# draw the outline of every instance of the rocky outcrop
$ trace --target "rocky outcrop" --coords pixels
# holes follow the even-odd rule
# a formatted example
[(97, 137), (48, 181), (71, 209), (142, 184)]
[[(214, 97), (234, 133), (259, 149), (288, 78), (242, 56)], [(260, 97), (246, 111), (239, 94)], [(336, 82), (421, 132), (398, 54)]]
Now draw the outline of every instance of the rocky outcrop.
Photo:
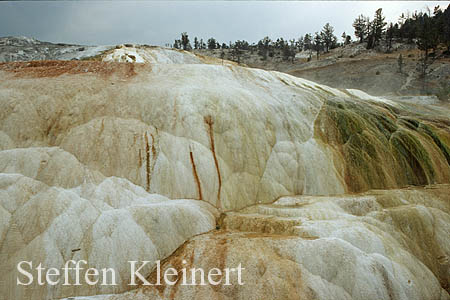
[[(448, 109), (407, 105), (368, 95), (356, 90), (339, 90), (280, 73), (247, 68), (191, 56), (182, 52), (172, 53), (150, 48), (139, 54), (149, 60), (143, 64), (113, 62), (124, 56), (111, 54), (109, 62), (94, 61), (74, 62), (49, 61), (0, 64), (0, 214), (0, 254), (3, 272), (0, 276), (10, 299), (38, 299), (126, 292), (129, 277), (127, 260), (164, 260), (167, 266), (184, 257), (197, 266), (232, 265), (239, 261), (247, 263), (246, 286), (192, 288), (180, 287), (141, 289), (113, 297), (126, 299), (181, 298), (262, 298), (373, 299), (447, 299), (445, 278), (450, 252), (447, 236), (449, 231), (450, 125)], [(120, 275), (118, 286), (33, 286), (25, 290), (16, 285), (16, 263), (22, 260), (39, 261), (57, 267), (71, 258), (84, 259), (97, 268), (114, 267)], [(426, 186), (434, 184), (437, 189), (401, 190), (409, 185)], [(373, 189), (396, 189), (355, 196), (347, 194), (366, 192)], [(149, 264), (144, 273), (150, 276), (155, 264)]]

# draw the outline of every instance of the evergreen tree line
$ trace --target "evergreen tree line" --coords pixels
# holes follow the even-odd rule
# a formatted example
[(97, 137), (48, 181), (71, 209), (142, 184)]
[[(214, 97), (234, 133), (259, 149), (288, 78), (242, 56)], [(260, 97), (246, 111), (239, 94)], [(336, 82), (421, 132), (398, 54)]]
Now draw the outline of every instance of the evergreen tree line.
[[(394, 41), (410, 43), (417, 43), (419, 49), (425, 51), (427, 55), (430, 49), (436, 50), (438, 44), (444, 44), (450, 52), (450, 4), (445, 10), (435, 7), (434, 11), (420, 12), (402, 14), (397, 23), (387, 24), (381, 8), (376, 10), (372, 20), (368, 17), (361, 14), (352, 23), (358, 43), (367, 43), (367, 49), (373, 49), (383, 42), (387, 47), (387, 51), (391, 49)], [(293, 60), (296, 53), (309, 50), (309, 59), (314, 51), (318, 58), (321, 52), (327, 53), (331, 49), (352, 43), (351, 36), (344, 32), (341, 36), (342, 42), (338, 42), (333, 26), (327, 23), (320, 32), (308, 33), (297, 39), (286, 40), (281, 37), (275, 40), (265, 37), (257, 42), (250, 44), (245, 40), (226, 43), (219, 43), (213, 36), (206, 41), (194, 37), (192, 46), (187, 32), (181, 33), (181, 38), (174, 41), (173, 48), (186, 50), (199, 49), (222, 49), (222, 57), (224, 57), (224, 49), (231, 49), (231, 54), (239, 61), (243, 50), (259, 53), (263, 60), (280, 53), (284, 60)]]
[[(330, 49), (334, 49), (340, 45), (337, 41), (337, 38), (334, 34), (334, 28), (328, 23), (323, 26), (322, 32), (316, 32), (315, 35), (307, 34), (297, 39), (284, 40), (284, 38), (280, 38), (273, 40), (266, 36), (257, 43), (250, 44), (244, 40), (238, 40), (233, 43), (230, 41), (228, 45), (224, 43), (220, 44), (214, 37), (209, 38), (206, 43), (201, 39), (194, 37), (193, 46), (187, 33), (183, 32), (180, 39), (174, 41), (173, 47), (177, 49), (181, 49), (189, 51), (193, 49), (207, 49), (211, 50), (218, 49), (231, 49), (231, 54), (239, 59), (243, 50), (249, 50), (251, 53), (256, 52), (266, 60), (268, 56), (272, 57), (277, 53), (281, 53), (285, 60), (294, 59), (296, 53), (306, 50), (316, 51), (317, 55), (321, 52), (329, 52)], [(350, 43), (351, 37), (344, 34), (345, 43)]]
[(412, 14), (402, 14), (397, 22), (387, 25), (381, 9), (376, 10), (373, 21), (363, 15), (358, 16), (353, 22), (353, 26), (355, 30), (355, 35), (358, 39), (360, 43), (366, 42), (369, 49), (376, 47), (383, 39), (386, 43), (388, 50), (391, 49), (393, 41), (403, 42), (412, 44), (416, 43), (419, 49), (427, 52), (432, 48), (435, 52), (439, 44), (444, 44), (449, 52), (450, 49), (450, 5), (443, 11), (439, 6), (435, 7), (433, 14), (429, 11), (425, 12), (415, 12)]

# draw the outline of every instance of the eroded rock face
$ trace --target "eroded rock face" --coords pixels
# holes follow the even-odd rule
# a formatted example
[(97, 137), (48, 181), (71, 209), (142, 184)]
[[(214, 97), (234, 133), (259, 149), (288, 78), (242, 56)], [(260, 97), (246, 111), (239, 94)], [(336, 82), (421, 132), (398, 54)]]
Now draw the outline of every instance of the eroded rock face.
[[(20, 174), (10, 174), (2, 173), (0, 177), (1, 193), (1, 227), (0, 236), (2, 240), (1, 256), (2, 258), (0, 279), (3, 283), (2, 294), (8, 299), (44, 299), (75, 295), (98, 294), (124, 291), (129, 281), (130, 275), (128, 260), (149, 260), (154, 261), (164, 258), (173, 252), (179, 245), (192, 236), (212, 229), (215, 225), (216, 210), (204, 202), (193, 200), (171, 200), (160, 195), (150, 194), (126, 180), (115, 177), (104, 178), (98, 184), (85, 182), (75, 187), (66, 189), (56, 186), (49, 186), (42, 182)], [(62, 269), (67, 260), (87, 260), (88, 266), (100, 269), (112, 267), (116, 272), (116, 286), (90, 286), (86, 284), (79, 286), (39, 286), (37, 280), (31, 285), (24, 288), (16, 285), (16, 276), (23, 282), (28, 282), (17, 272), (17, 263), (21, 261), (34, 261), (34, 269), (41, 261), (43, 266)], [(75, 276), (72, 272), (69, 282), (75, 283)], [(149, 264), (147, 272), (153, 267)]]
[[(0, 255), (4, 272), (0, 275), (10, 298), (38, 299), (125, 292), (129, 273), (128, 260), (157, 260), (169, 257), (167, 261), (197, 253), (206, 259), (193, 258), (192, 262), (210, 266), (215, 261), (226, 266), (229, 260), (216, 254), (225, 253), (234, 261), (249, 261), (249, 285), (241, 289), (222, 287), (217, 288), (140, 290), (116, 297), (192, 297), (200, 295), (213, 297), (244, 298), (260, 295), (275, 298), (315, 298), (387, 299), (387, 295), (395, 299), (446, 299), (445, 268), (449, 254), (449, 198), (424, 190), (419, 198), (400, 191), (365, 197), (316, 197), (379, 189), (396, 189), (410, 185), (444, 184), (450, 181), (450, 135), (448, 110), (400, 104), (353, 90), (338, 90), (280, 73), (246, 68), (197, 57), (182, 57), (184, 52), (168, 53), (146, 48), (147, 64), (108, 62), (37, 62), (0, 64)], [(22, 260), (30, 260), (60, 268), (67, 259), (84, 259), (97, 268), (114, 267), (120, 275), (119, 286), (88, 287), (36, 286), (24, 290), (16, 287), (16, 264)], [(170, 256), (183, 243), (194, 236), (214, 229), (220, 212), (228, 212), (219, 223), (226, 230), (196, 237)], [(310, 195), (307, 205), (296, 198), (280, 198), (281, 196)], [(448, 185), (439, 185), (439, 194), (449, 195)], [(153, 263), (142, 273), (151, 274)], [(420, 241), (431, 236), (425, 247)], [(258, 261), (252, 256), (259, 248)], [(111, 54), (111, 61), (122, 57)], [(223, 243), (231, 245), (224, 252)]]

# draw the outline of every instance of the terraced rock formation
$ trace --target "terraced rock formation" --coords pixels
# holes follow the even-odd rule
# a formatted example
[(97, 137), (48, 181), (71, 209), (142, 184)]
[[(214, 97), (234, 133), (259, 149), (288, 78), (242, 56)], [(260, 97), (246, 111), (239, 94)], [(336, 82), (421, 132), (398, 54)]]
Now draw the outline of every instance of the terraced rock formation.
[[(235, 276), (232, 285), (204, 286), (166, 285), (162, 287), (146, 286), (122, 295), (105, 297), (109, 300), (124, 299), (200, 299), (204, 297), (212, 299), (448, 299), (448, 293), (440, 286), (448, 288), (448, 241), (449, 185), (410, 189), (370, 192), (356, 195), (330, 196), (307, 196), (283, 197), (272, 204), (252, 206), (238, 212), (228, 213), (221, 218), (221, 230), (195, 237), (181, 247), (164, 262), (163, 270), (173, 267), (181, 273), (183, 267), (194, 267), (209, 270), (219, 265), (221, 269), (236, 266), (236, 262), (245, 262), (244, 285), (239, 285)], [(155, 274), (148, 276), (154, 282)], [(192, 282), (191, 275), (186, 282)]]
[[(9, 299), (47, 299), (106, 294), (101, 298), (122, 299), (180, 299), (205, 297), (216, 299), (448, 299), (448, 270), (450, 219), (450, 111), (444, 107), (411, 105), (371, 96), (357, 90), (339, 90), (281, 73), (247, 68), (181, 52), (149, 48), (132, 52), (148, 58), (143, 64), (114, 61), (133, 55), (129, 49), (120, 48), (98, 59), (107, 61), (57, 61), (0, 63), (0, 245), (2, 293)], [(238, 262), (245, 264), (244, 285), (195, 287), (177, 286), (129, 290), (129, 260), (164, 260), (164, 268), (183, 258), (198, 267), (233, 266)], [(118, 286), (41, 286), (37, 284), (24, 288), (16, 286), (17, 262), (24, 260), (40, 262), (60, 269), (67, 259), (85, 259), (91, 267), (117, 269)], [(153, 277), (155, 264), (149, 264), (143, 273)]]

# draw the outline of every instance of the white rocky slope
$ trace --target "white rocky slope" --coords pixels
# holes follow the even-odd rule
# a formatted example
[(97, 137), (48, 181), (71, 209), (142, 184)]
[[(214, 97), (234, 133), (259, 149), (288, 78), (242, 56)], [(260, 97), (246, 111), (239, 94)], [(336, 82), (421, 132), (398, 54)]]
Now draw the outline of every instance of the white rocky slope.
[[(129, 260), (154, 260), (167, 258), (167, 263), (196, 253), (191, 262), (211, 266), (218, 262), (224, 267), (239, 261), (248, 263), (247, 287), (154, 290), (140, 289), (130, 293), (111, 296), (119, 299), (198, 298), (343, 299), (448, 299), (448, 258), (450, 254), (449, 189), (448, 185), (437, 185), (440, 196), (426, 190), (421, 194), (398, 191), (374, 198), (323, 198), (316, 195), (336, 195), (377, 188), (400, 188), (406, 185), (442, 184), (450, 182), (448, 110), (434, 111), (421, 107), (409, 107), (353, 90), (338, 90), (280, 73), (240, 67), (183, 53), (154, 49), (137, 50), (125, 48), (113, 50), (102, 59), (125, 61), (132, 56), (148, 64), (105, 62), (41, 62), (0, 64), (0, 245), (2, 294), (9, 299), (41, 299), (117, 293), (127, 291)], [(119, 286), (37, 286), (23, 288), (16, 285), (16, 264), (22, 259), (60, 268), (67, 259), (84, 259), (94, 268), (114, 267), (119, 275)], [(171, 254), (192, 236), (215, 229), (219, 212), (229, 212), (217, 222), (224, 230), (196, 237)], [(314, 195), (305, 202), (281, 196)], [(420, 243), (424, 231), (433, 243)], [(144, 273), (150, 276), (152, 263)]]
[(62, 43), (56, 44), (37, 40), (33, 38), (23, 37), (0, 37), (0, 62), (30, 61), (51, 60), (65, 61), (74, 60), (99, 60), (106, 61), (161, 64), (170, 63), (181, 63), (192, 64), (217, 62), (217, 64), (234, 65), (235, 63), (225, 60), (194, 54), (190, 52), (181, 50), (177, 50), (161, 47), (145, 45), (125, 44), (115, 46), (107, 45), (94, 46), (63, 44)]
[(43, 60), (78, 60), (99, 55), (108, 50), (114, 48), (114, 46), (89, 46), (65, 44), (56, 44), (37, 40), (33, 38), (17, 36), (18, 37), (0, 37), (0, 62), (26, 61)]
[(135, 63), (164, 64), (191, 64), (212, 63), (226, 65), (236, 65), (235, 63), (225, 60), (197, 55), (187, 51), (171, 49), (153, 46), (130, 45), (119, 45), (114, 48), (104, 52), (99, 56), (102, 61), (128, 62)]

